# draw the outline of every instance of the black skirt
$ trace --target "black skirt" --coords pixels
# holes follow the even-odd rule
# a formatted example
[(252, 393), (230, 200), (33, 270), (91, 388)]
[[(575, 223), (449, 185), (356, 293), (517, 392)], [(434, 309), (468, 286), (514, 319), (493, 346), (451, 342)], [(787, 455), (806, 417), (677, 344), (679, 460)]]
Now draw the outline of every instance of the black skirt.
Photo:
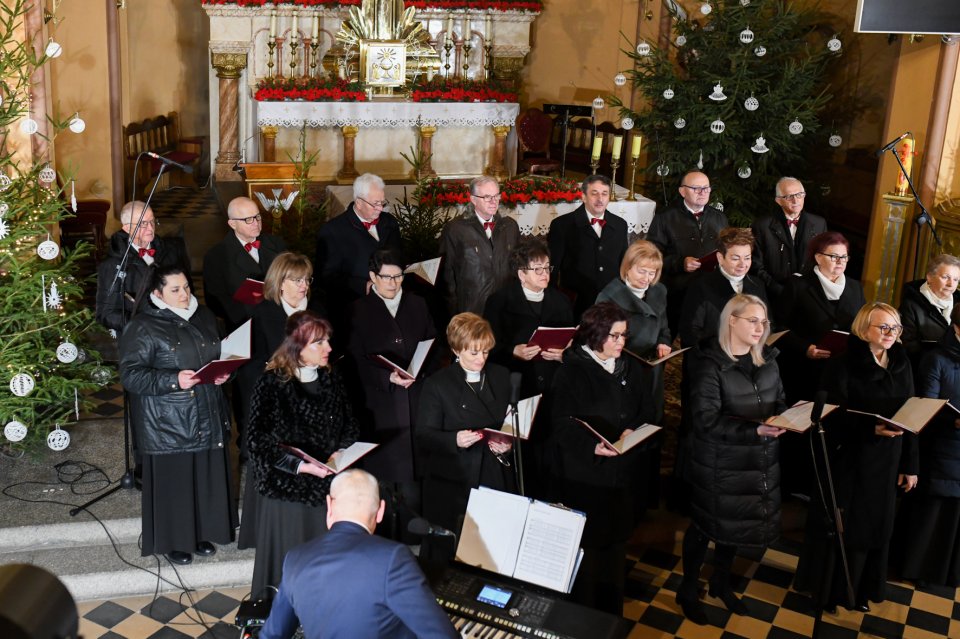
[(299, 545), (324, 535), (327, 530), (326, 521), (327, 508), (325, 502), (317, 506), (312, 506), (299, 502), (284, 501), (257, 494), (256, 536), (256, 550), (251, 595), (253, 599), (272, 598), (276, 592), (267, 589), (268, 585), (279, 589), (282, 573), (283, 561), (288, 551)]
[(225, 449), (219, 448), (200, 452), (143, 456), (142, 523), (142, 556), (166, 553), (173, 551), (194, 552), (199, 542), (204, 541), (220, 544), (232, 543), (237, 522), (237, 515), (230, 477), (230, 468)]

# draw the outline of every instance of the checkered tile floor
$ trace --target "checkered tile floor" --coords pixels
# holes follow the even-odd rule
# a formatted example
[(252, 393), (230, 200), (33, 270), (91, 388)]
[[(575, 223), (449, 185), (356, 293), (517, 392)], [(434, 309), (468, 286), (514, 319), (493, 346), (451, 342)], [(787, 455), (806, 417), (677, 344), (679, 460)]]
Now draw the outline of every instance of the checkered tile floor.
[[(705, 596), (705, 606), (711, 625), (701, 627), (683, 618), (674, 599), (682, 577), (679, 540), (671, 550), (653, 547), (637, 548), (636, 561), (628, 576), (624, 616), (636, 622), (630, 639), (799, 639), (812, 636), (814, 617), (807, 597), (790, 589), (796, 564), (798, 545), (787, 540), (768, 550), (759, 558), (738, 557), (733, 570), (741, 577), (736, 587), (751, 614), (743, 617), (730, 614), (718, 600)], [(150, 610), (151, 596), (109, 601), (85, 602), (80, 605), (81, 634), (86, 638), (170, 639), (188, 637), (215, 639), (239, 637), (239, 631), (232, 625), (239, 603), (248, 594), (244, 588), (192, 593), (197, 606), (190, 606), (186, 598), (168, 594), (158, 598)], [(960, 637), (960, 598), (954, 589), (932, 587), (917, 591), (907, 584), (890, 583), (888, 602), (871, 605), (871, 613), (850, 612), (840, 607), (837, 615), (825, 615), (821, 639), (855, 639), (859, 637), (878, 637), (886, 639), (931, 639), (939, 637)], [(197, 621), (201, 616), (206, 626)]]

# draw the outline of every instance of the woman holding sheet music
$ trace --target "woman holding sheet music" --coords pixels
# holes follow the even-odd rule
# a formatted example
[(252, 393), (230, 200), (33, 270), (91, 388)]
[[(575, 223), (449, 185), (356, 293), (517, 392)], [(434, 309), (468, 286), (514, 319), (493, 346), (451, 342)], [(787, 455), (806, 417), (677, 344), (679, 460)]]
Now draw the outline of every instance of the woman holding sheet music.
[(436, 332), (424, 299), (402, 289), (404, 265), (394, 251), (380, 249), (371, 256), (369, 266), (371, 286), (368, 294), (354, 302), (349, 349), (358, 370), (366, 407), (373, 416), (372, 440), (364, 436), (364, 441), (374, 441), (381, 445), (364, 459), (364, 468), (372, 473), (382, 482), (393, 482), (405, 504), (416, 512), (420, 511), (420, 487), (416, 480), (413, 447), (412, 419), (422, 384), (374, 362), (375, 355), (381, 355), (400, 366), (408, 366), (421, 342), (434, 339)]
[[(869, 415), (847, 413), (841, 420), (826, 420), (831, 467), (837, 494), (837, 504), (843, 514), (844, 541), (853, 589), (855, 610), (869, 612), (868, 601), (882, 602), (885, 598), (889, 545), (894, 523), (894, 511), (898, 486), (909, 492), (917, 484), (918, 460), (915, 436), (886, 426)], [(913, 377), (905, 348), (896, 340), (903, 328), (897, 310), (885, 303), (872, 303), (864, 306), (854, 318), (846, 352), (831, 362), (822, 382), (829, 401), (844, 408), (890, 417), (914, 394)], [(824, 525), (825, 506), (819, 491), (815, 490), (808, 519), (807, 535), (797, 571), (797, 588), (813, 591), (815, 601), (829, 609), (840, 603), (846, 604), (846, 581), (838, 552), (835, 557), (832, 524)], [(819, 472), (820, 481), (826, 493), (825, 473)]]
[(658, 452), (658, 438), (648, 440), (621, 454), (605, 445), (578, 420), (582, 420), (610, 442), (615, 442), (650, 420), (652, 408), (649, 391), (640, 372), (641, 364), (630, 357), (621, 357), (628, 336), (628, 314), (616, 304), (605, 302), (594, 305), (584, 312), (572, 346), (564, 352), (563, 363), (554, 378), (551, 441), (548, 461), (553, 500), (586, 513), (587, 519), (582, 542), (585, 554), (573, 591), (574, 598), (581, 604), (622, 615), (626, 544), (646, 502), (648, 467)]
[(776, 361), (777, 349), (764, 345), (770, 330), (766, 304), (756, 296), (737, 294), (726, 303), (720, 314), (717, 341), (697, 348), (689, 368), (692, 374), (690, 393), (692, 432), (691, 456), (688, 469), (692, 500), (691, 511), (692, 521), (683, 539), (683, 580), (675, 597), (687, 618), (701, 625), (707, 623), (706, 613), (699, 599), (699, 576), (710, 540), (715, 543), (714, 570), (709, 583), (709, 594), (720, 599), (731, 613), (747, 615), (747, 608), (734, 593), (731, 582), (732, 563), (738, 546), (765, 547), (778, 539), (780, 533), (779, 446), (778, 437), (786, 431), (764, 423), (785, 410), (784, 393)]
[(283, 449), (282, 445), (296, 446), (321, 461), (337, 457), (340, 451), (356, 442), (359, 430), (339, 374), (329, 365), (331, 329), (330, 323), (311, 310), (294, 312), (287, 320), (284, 340), (268, 362), (254, 389), (248, 437), (251, 475), (247, 481), (255, 481), (258, 493), (256, 543), (252, 596), (270, 598), (267, 586), (279, 587), (284, 556), (289, 549), (326, 532), (326, 499), (332, 478), (326, 468), (301, 459)]
[(156, 271), (149, 304), (132, 319), (119, 341), (120, 377), (124, 388), (130, 393), (132, 423), (143, 457), (142, 498), (142, 556), (164, 553), (169, 561), (179, 564), (190, 564), (194, 553), (205, 557), (217, 552), (213, 543), (225, 544), (232, 541), (237, 517), (226, 450), (229, 439), (229, 409), (220, 386), (229, 376), (218, 377), (213, 384), (201, 384), (193, 373), (221, 355), (216, 319), (210, 309), (198, 305), (181, 267), (167, 267)]
[(419, 465), (423, 472), (423, 514), (430, 522), (459, 533), (471, 489), (482, 485), (502, 491), (515, 491), (510, 443), (493, 441), (485, 438), (483, 428), (500, 429), (504, 422), (510, 397), (509, 370), (486, 361), (495, 342), (489, 323), (474, 313), (461, 313), (452, 318), (446, 330), (448, 343), (456, 358), (454, 363), (431, 376), (424, 383), (418, 408), (415, 430)]

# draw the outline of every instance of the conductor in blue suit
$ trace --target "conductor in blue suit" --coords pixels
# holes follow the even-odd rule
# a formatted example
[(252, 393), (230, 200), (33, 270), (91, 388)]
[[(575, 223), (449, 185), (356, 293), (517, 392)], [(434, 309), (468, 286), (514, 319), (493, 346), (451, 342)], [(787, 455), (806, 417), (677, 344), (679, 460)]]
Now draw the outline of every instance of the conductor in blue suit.
[(287, 639), (293, 636), (298, 626), (302, 625), (306, 639), (334, 638), (357, 639), (425, 637), (457, 639), (459, 635), (431, 592), (413, 556), (404, 545), (372, 535), (376, 526), (383, 518), (385, 504), (380, 498), (377, 480), (366, 471), (351, 469), (341, 473), (333, 480), (327, 500), (328, 534), (291, 550), (284, 561), (283, 578), (269, 617), (260, 634), (261, 639)]

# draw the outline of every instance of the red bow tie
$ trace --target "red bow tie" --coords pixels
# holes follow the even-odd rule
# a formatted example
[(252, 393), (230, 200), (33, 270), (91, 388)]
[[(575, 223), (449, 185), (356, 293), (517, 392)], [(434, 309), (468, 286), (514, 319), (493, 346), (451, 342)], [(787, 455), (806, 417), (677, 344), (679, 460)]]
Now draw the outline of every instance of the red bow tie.
[(153, 258), (156, 252), (156, 249), (152, 248), (139, 248), (138, 251), (139, 256), (141, 257), (148, 255)]
[(603, 218), (593, 217), (590, 219), (591, 224), (595, 224), (597, 225), (602, 229), (603, 229), (607, 221)]
[(369, 231), (370, 228), (376, 226), (378, 222), (379, 218), (379, 216), (371, 221), (368, 222), (360, 220), (366, 230)]
[(494, 230), (495, 226), (495, 222), (491, 221), (487, 222), (484, 222), (483, 226), (484, 228), (484, 232), (488, 230), (492, 232)]
[(261, 243), (258, 239), (244, 244), (245, 251), (250, 252), (253, 248), (259, 249)]
[(786, 221), (788, 228), (791, 226), (797, 227), (799, 222), (799, 218), (793, 219), (791, 219), (787, 218)]

